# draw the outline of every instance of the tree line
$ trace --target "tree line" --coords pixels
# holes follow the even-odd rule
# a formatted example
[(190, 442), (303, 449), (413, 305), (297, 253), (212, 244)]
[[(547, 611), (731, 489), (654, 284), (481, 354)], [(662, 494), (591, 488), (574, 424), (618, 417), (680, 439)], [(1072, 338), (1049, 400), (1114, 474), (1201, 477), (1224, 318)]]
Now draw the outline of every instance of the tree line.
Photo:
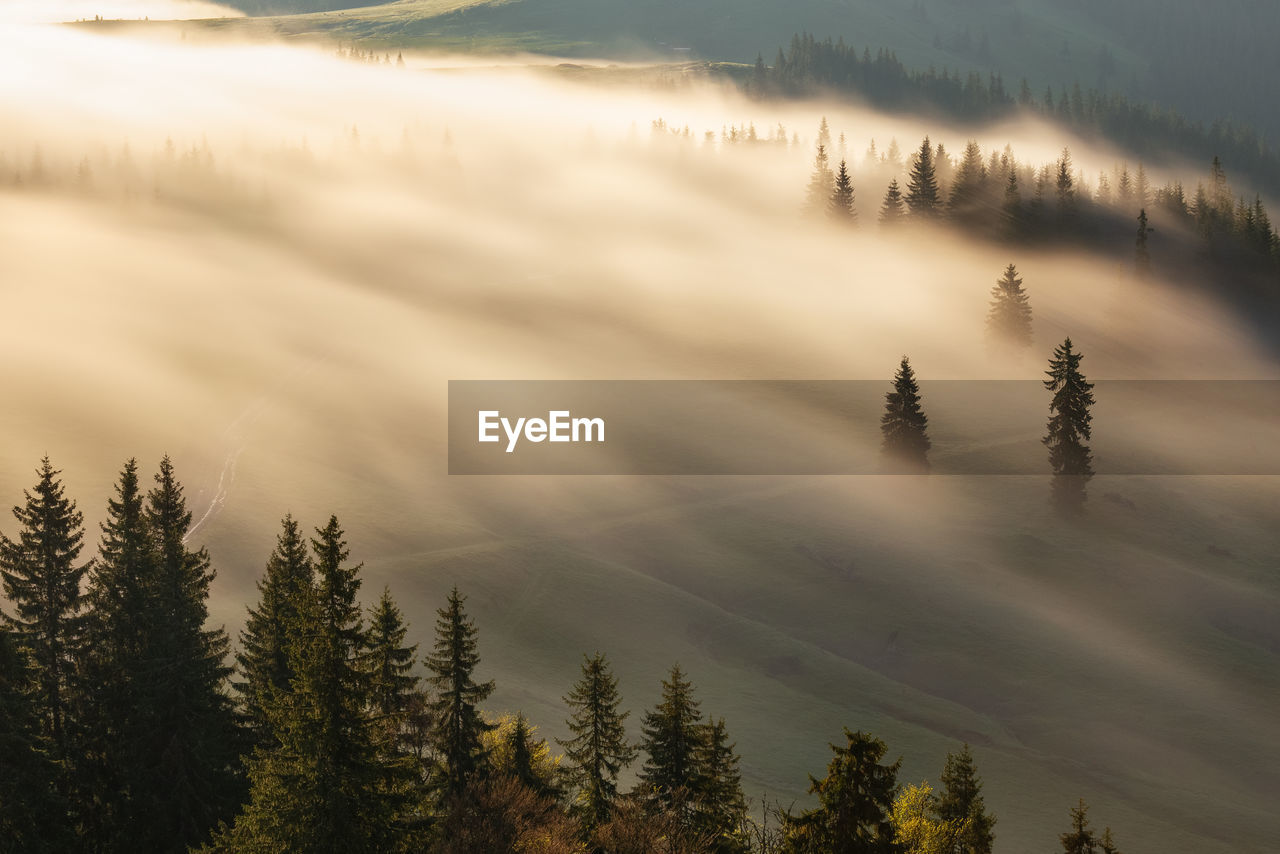
[[(1055, 162), (1036, 167), (1018, 161), (1009, 147), (985, 156), (977, 141), (970, 140), (955, 161), (941, 143), (933, 144), (927, 135), (905, 165), (895, 143), (887, 153), (877, 153), (873, 139), (864, 160), (871, 174), (893, 173), (905, 166), (907, 182), (904, 188), (894, 175), (881, 198), (876, 219), (881, 227), (892, 228), (906, 222), (948, 222), (967, 232), (1007, 243), (1035, 243), (1103, 240), (1117, 230), (1117, 217), (1132, 217), (1124, 227), (1125, 236), (1134, 235), (1134, 264), (1139, 275), (1149, 274), (1152, 265), (1149, 236), (1153, 230), (1147, 210), (1158, 211), (1168, 224), (1197, 234), (1206, 256), (1239, 268), (1280, 272), (1280, 237), (1260, 196), (1250, 201), (1233, 191), (1221, 161), (1215, 157), (1206, 180), (1199, 182), (1190, 197), (1179, 181), (1153, 188), (1141, 163), (1132, 173), (1126, 165), (1098, 174), (1095, 190), (1074, 166), (1069, 148)], [(858, 224), (856, 193), (846, 154), (833, 169), (831, 132), (825, 117), (820, 124), (811, 174), (805, 190), (803, 211), (845, 225)], [(843, 133), (837, 150), (848, 152)]]
[(1139, 157), (1155, 158), (1172, 154), (1202, 162), (1222, 156), (1271, 190), (1280, 189), (1280, 151), (1252, 126), (1221, 120), (1207, 124), (1189, 119), (1174, 110), (1131, 100), (1120, 94), (1081, 87), (1078, 82), (1034, 93), (1025, 78), (1008, 87), (1001, 74), (930, 68), (924, 71), (908, 69), (891, 50), (859, 50), (843, 41), (796, 33), (786, 49), (779, 48), (772, 66), (761, 57), (739, 79), (750, 93), (760, 96), (808, 96), (826, 90), (853, 94), (884, 110), (938, 113), (970, 123), (1004, 120), (1020, 111), (1046, 117), (1081, 135), (1111, 141)]
[[(604, 653), (584, 655), (579, 678), (564, 696), (568, 737), (557, 741), (559, 756), (522, 713), (494, 718), (481, 709), (496, 687), (479, 676), (478, 632), (456, 587), (437, 613), (432, 644), (421, 654), (389, 589), (362, 605), (362, 578), (336, 516), (307, 536), (291, 515), (283, 520), (233, 657), (226, 631), (208, 627), (207, 600), (215, 573), (207, 550), (188, 544), (192, 515), (167, 457), (145, 491), (135, 461), (126, 462), (108, 502), (95, 557), (84, 561), (83, 517), (48, 458), (14, 514), (18, 532), (0, 536), (0, 576), (7, 599), (0, 648), (0, 850), (18, 852), (458, 852), (555, 852), (769, 854), (990, 854), (996, 818), (984, 805), (981, 780), (967, 744), (946, 756), (939, 789), (898, 781), (901, 759), (889, 763), (885, 743), (867, 732), (844, 730), (823, 777), (810, 777), (814, 806), (799, 810), (765, 802), (753, 812), (743, 794), (738, 754), (723, 718), (703, 714), (692, 682), (677, 663), (662, 682), (660, 700), (642, 715), (638, 742), (630, 737), (618, 681)], [(1095, 835), (1081, 801), (1061, 839), (1066, 854), (1116, 851), (1109, 830)], [(623, 792), (622, 778), (641, 759), (632, 788)]]

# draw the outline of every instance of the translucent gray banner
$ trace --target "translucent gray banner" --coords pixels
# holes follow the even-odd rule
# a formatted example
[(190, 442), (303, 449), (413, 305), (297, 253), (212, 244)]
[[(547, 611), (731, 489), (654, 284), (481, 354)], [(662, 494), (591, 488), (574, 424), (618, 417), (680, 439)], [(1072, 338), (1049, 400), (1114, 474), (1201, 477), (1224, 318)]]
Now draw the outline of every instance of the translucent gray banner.
[[(449, 386), (449, 473), (461, 475), (530, 474), (739, 475), (857, 475), (893, 472), (880, 454), (880, 419), (890, 384), (882, 381), (450, 381)], [(1103, 380), (1095, 382), (1092, 447), (1097, 475), (1280, 475), (1280, 380), (1206, 381)], [(919, 381), (932, 446), (929, 455), (931, 473), (950, 475), (1042, 475), (1051, 473), (1044, 444), (1050, 394), (1039, 381)]]

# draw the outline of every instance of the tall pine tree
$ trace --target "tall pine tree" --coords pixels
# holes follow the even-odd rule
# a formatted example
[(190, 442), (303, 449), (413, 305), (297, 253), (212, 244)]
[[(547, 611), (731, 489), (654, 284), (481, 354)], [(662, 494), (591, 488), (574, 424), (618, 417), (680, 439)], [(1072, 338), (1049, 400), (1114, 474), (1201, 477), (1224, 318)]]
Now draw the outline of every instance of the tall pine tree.
[(906, 201), (913, 217), (917, 219), (936, 219), (941, 215), (940, 192), (934, 162), (934, 154), (929, 138), (925, 136), (910, 169)]
[(747, 808), (741, 785), (740, 759), (729, 739), (724, 718), (710, 720), (705, 726), (700, 762), (701, 768), (701, 783), (696, 793), (698, 814), (697, 824), (702, 837), (707, 840), (708, 851), (718, 854), (738, 854), (749, 851), (749, 843), (744, 832)]
[(662, 700), (643, 718), (641, 747), (647, 757), (638, 776), (637, 792), (651, 814), (671, 810), (682, 829), (692, 828), (693, 807), (703, 782), (705, 743), (706, 736), (698, 701), (694, 698), (692, 685), (686, 678), (679, 665), (675, 664), (662, 684)]
[(885, 411), (881, 418), (882, 450), (889, 468), (894, 471), (909, 473), (927, 472), (929, 467), (927, 454), (932, 444), (927, 434), (927, 418), (922, 409), (919, 388), (908, 358), (904, 356), (894, 377), (892, 391), (886, 393)]
[(1050, 405), (1050, 417), (1043, 443), (1049, 448), (1049, 459), (1053, 472), (1053, 498), (1056, 505), (1066, 513), (1081, 513), (1086, 498), (1085, 485), (1093, 475), (1091, 450), (1086, 443), (1091, 437), (1092, 384), (1087, 382), (1080, 370), (1082, 355), (1074, 350), (1068, 337), (1055, 351), (1049, 362), (1045, 387), (1053, 393)]
[(274, 695), (287, 693), (295, 675), (290, 660), (290, 646), (302, 630), (302, 611), (313, 594), (314, 574), (306, 543), (298, 525), (290, 514), (282, 520), (275, 547), (268, 559), (264, 575), (257, 583), (259, 598), (257, 606), (249, 609), (245, 627), (240, 634), (240, 651), (237, 656), (243, 680), (239, 686), (245, 713), (256, 743), (265, 746), (270, 744), (267, 709)]
[(38, 854), (71, 850), (74, 842), (67, 819), (67, 804), (58, 791), (59, 769), (49, 751), (50, 744), (42, 732), (43, 726), (33, 698), (34, 680), (26, 653), (9, 629), (0, 629), (0, 852), (18, 854)]
[(833, 221), (845, 225), (851, 225), (857, 221), (857, 215), (854, 205), (854, 191), (846, 162), (842, 158), (833, 189), (827, 205), (827, 217)]
[(987, 318), (987, 334), (990, 341), (1021, 348), (1029, 347), (1033, 339), (1032, 314), (1028, 296), (1023, 288), (1023, 281), (1019, 275), (1015, 265), (1010, 263), (992, 289)]
[(463, 608), (464, 599), (455, 587), (450, 593), (446, 607), (438, 611), (435, 643), (426, 660), (434, 695), (431, 707), (434, 716), (433, 739), (440, 761), (438, 784), (442, 795), (447, 799), (461, 798), (470, 782), (484, 772), (487, 760), (480, 736), (494, 727), (481, 716), (479, 705), (491, 695), (494, 689), (493, 681), (479, 683), (474, 680), (474, 672), (480, 660), (477, 652), (476, 629)]
[(315, 590), (301, 605), (301, 629), (290, 643), (290, 666), (294, 674), (287, 692), (271, 692), (267, 710), (272, 746), (258, 749), (250, 764), (251, 796), (233, 825), (218, 837), (213, 850), (232, 852), (323, 852), (361, 854), (387, 850), (397, 842), (392, 818), (394, 803), (379, 784), (382, 778), (368, 706), (371, 684), (365, 660), (366, 638), (357, 597), (360, 565), (349, 565), (349, 551), (336, 516), (311, 541), (315, 574)]
[(795, 854), (818, 852), (825, 854), (896, 854), (895, 837), (890, 815), (898, 792), (897, 775), (902, 760), (886, 765), (880, 763), (887, 751), (884, 742), (864, 732), (852, 732), (845, 729), (846, 745), (830, 745), (834, 754), (824, 779), (810, 778), (810, 793), (816, 795), (819, 805), (796, 816), (788, 814), (784, 817), (785, 851)]
[(28, 651), (35, 673), (34, 705), (43, 734), (49, 738), (59, 762), (69, 760), (68, 715), (72, 701), (75, 661), (82, 644), (81, 582), (88, 566), (78, 562), (83, 545), (83, 517), (72, 500), (65, 496), (59, 473), (45, 456), (38, 471), (38, 480), (33, 490), (24, 491), (25, 502), (12, 510), (20, 528), (14, 540), (0, 534), (0, 580), (13, 612), (4, 616), (4, 622), (14, 631), (17, 642)]
[(950, 854), (991, 854), (994, 838), (993, 829), (996, 819), (986, 811), (982, 795), (982, 782), (976, 771), (969, 745), (965, 744), (959, 752), (948, 754), (941, 778), (943, 789), (937, 803), (937, 813), (941, 820), (959, 831), (949, 847)]
[(567, 725), (573, 737), (558, 742), (564, 748), (570, 764), (568, 775), (575, 794), (573, 809), (586, 833), (608, 821), (618, 796), (617, 781), (620, 771), (635, 759), (636, 751), (626, 739), (625, 722), (630, 712), (620, 710), (621, 700), (617, 682), (604, 655), (597, 652), (593, 657), (584, 657), (581, 677), (564, 700), (571, 712)]

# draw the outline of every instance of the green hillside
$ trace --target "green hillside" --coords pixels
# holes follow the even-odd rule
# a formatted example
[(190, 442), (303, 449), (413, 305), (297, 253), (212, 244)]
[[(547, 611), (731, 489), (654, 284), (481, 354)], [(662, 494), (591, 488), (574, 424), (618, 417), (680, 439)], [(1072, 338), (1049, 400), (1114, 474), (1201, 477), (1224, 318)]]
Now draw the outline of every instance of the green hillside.
[[(487, 522), (485, 530), (447, 525), (453, 514), (429, 499), (402, 518), (380, 512), (399, 503), (381, 495), (377, 517), (349, 516), (355, 558), (365, 560), (369, 591), (390, 584), (422, 640), (451, 584), (463, 588), (480, 627), (484, 674), (499, 681), (492, 711), (521, 709), (548, 734), (564, 736), (561, 696), (573, 681), (582, 652), (606, 651), (615, 663), (633, 719), (654, 702), (663, 670), (676, 659), (691, 676), (708, 713), (725, 716), (744, 760), (747, 793), (803, 802), (807, 774), (825, 765), (824, 738), (834, 740), (845, 725), (877, 732), (905, 762), (902, 780), (936, 779), (946, 752), (969, 741), (988, 780), (987, 803), (999, 814), (998, 851), (1051, 850), (1066, 807), (1081, 795), (1096, 805), (1097, 819), (1124, 829), (1133, 852), (1266, 851), (1274, 824), (1269, 797), (1279, 783), (1271, 758), (1280, 748), (1273, 718), (1280, 682), (1274, 663), (1280, 641), (1271, 618), (1280, 603), (1280, 582), (1273, 571), (1280, 541), (1256, 525), (1258, 508), (1276, 501), (1274, 483), (1242, 488), (1241, 481), (1111, 478), (1094, 484), (1092, 518), (1077, 527), (1059, 523), (1048, 510), (1043, 478), (948, 478), (902, 488), (877, 479), (650, 480), (647, 500), (625, 483), (544, 482), (497, 486), (464, 481), (442, 492)], [(221, 514), (207, 535), (213, 552), (241, 571), (262, 561), (270, 532), (245, 538), (261, 522), (245, 502)], [(250, 450), (240, 460), (244, 491), (257, 493), (255, 470), (268, 466)], [(565, 516), (559, 525), (528, 509), (550, 502)], [(920, 511), (916, 524), (901, 517), (910, 506)], [(1195, 508), (1216, 506), (1212, 523)]]
[[(851, 44), (893, 49), (906, 64), (997, 71), (1013, 82), (1026, 77), (1036, 89), (1078, 83), (1168, 105), (1200, 120), (1232, 119), (1276, 132), (1280, 122), (1270, 108), (1280, 57), (1272, 48), (1272, 36), (1280, 30), (1280, 5), (1242, 0), (1210, 6), (1174, 0), (1147, 0), (1123, 4), (1081, 0), (1066, 4), (1037, 0), (895, 0), (881, 4), (863, 0), (780, 2), (776, 0), (697, 0), (402, 0), (385, 5), (274, 21), (284, 33), (316, 33), (397, 45), (523, 49), (573, 55), (638, 56), (688, 54), (709, 59), (751, 61), (760, 53), (768, 60), (799, 31), (840, 38)], [(251, 0), (238, 5), (250, 13), (331, 9), (331, 0), (266, 3)]]

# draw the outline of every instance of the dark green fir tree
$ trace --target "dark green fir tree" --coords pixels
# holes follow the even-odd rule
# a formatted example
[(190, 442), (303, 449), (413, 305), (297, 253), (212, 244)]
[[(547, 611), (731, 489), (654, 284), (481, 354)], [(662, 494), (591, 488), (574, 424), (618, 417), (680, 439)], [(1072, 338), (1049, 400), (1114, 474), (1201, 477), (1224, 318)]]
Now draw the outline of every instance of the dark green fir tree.
[(24, 492), (25, 501), (12, 509), (19, 528), (14, 539), (0, 534), (0, 577), (10, 610), (2, 615), (17, 644), (24, 648), (34, 671), (33, 707), (40, 724), (41, 734), (47, 738), (59, 763), (69, 761), (69, 719), (75, 688), (75, 665), (83, 640), (81, 583), (88, 567), (78, 560), (83, 546), (83, 518), (74, 501), (66, 497), (59, 473), (45, 456), (37, 473), (38, 479), (33, 489)]
[(1093, 475), (1091, 450), (1086, 442), (1091, 439), (1091, 408), (1094, 402), (1091, 383), (1087, 382), (1080, 369), (1082, 354), (1074, 350), (1068, 337), (1055, 351), (1049, 362), (1045, 386), (1052, 394), (1047, 434), (1042, 440), (1049, 450), (1049, 460), (1054, 475), (1052, 495), (1055, 504), (1063, 513), (1074, 514), (1082, 512), (1086, 496), (1085, 485)]
[(0, 628), (0, 853), (5, 854), (42, 854), (74, 850), (74, 841), (67, 818), (67, 804), (61, 795), (58, 783), (61, 775), (51, 753), (34, 699), (36, 682), (25, 651), (10, 630)]
[(567, 723), (572, 738), (559, 741), (568, 761), (568, 777), (573, 793), (573, 810), (587, 833), (609, 820), (618, 797), (617, 782), (619, 773), (636, 758), (636, 749), (627, 741), (625, 725), (629, 712), (620, 710), (621, 700), (617, 682), (604, 655), (597, 653), (591, 657), (584, 656), (581, 676), (564, 700), (570, 711)]
[(693, 687), (677, 663), (662, 684), (662, 700), (643, 717), (641, 749), (647, 757), (638, 776), (637, 793), (651, 814), (670, 811), (682, 832), (693, 830), (693, 810), (703, 782), (705, 742), (706, 735), (698, 702), (693, 695)]
[(267, 710), (273, 746), (258, 749), (250, 764), (251, 796), (233, 825), (218, 836), (212, 850), (231, 852), (310, 852), (362, 854), (390, 850), (397, 841), (392, 802), (380, 785), (382, 777), (371, 719), (367, 711), (371, 691), (365, 658), (366, 638), (357, 598), (360, 566), (348, 564), (349, 553), (339, 521), (333, 516), (312, 542), (315, 589), (300, 608), (301, 630), (290, 644), (290, 666), (294, 674), (287, 693), (273, 692)]
[(927, 135), (922, 142), (910, 169), (906, 201), (912, 216), (918, 219), (937, 219), (941, 214), (940, 191), (934, 163), (934, 152)]
[(740, 762), (734, 744), (730, 742), (724, 719), (710, 719), (705, 727), (701, 759), (701, 782), (697, 792), (697, 826), (709, 852), (716, 854), (744, 854), (749, 850), (749, 840), (744, 830), (746, 826), (747, 808), (741, 785)]
[(892, 391), (886, 393), (885, 410), (881, 418), (882, 452), (889, 470), (904, 473), (923, 473), (929, 470), (927, 454), (932, 444), (927, 434), (927, 417), (923, 411), (918, 384), (908, 358), (904, 356), (894, 377)]
[(817, 797), (819, 805), (796, 816), (784, 815), (784, 850), (790, 854), (809, 854), (816, 851), (825, 854), (897, 854), (890, 814), (898, 791), (897, 774), (902, 760), (889, 764), (880, 764), (888, 749), (883, 741), (863, 732), (851, 732), (845, 729), (845, 745), (831, 745), (834, 754), (824, 779), (810, 778), (809, 792)]
[(237, 658), (242, 678), (239, 688), (246, 717), (256, 744), (270, 746), (267, 710), (274, 696), (286, 694), (295, 675), (290, 658), (290, 648), (298, 640), (302, 628), (303, 612), (314, 592), (314, 573), (305, 539), (292, 516), (286, 516), (282, 521), (275, 548), (268, 558), (264, 575), (258, 582), (259, 600), (257, 606), (249, 609), (245, 626), (240, 635), (240, 649)]
[(476, 627), (464, 610), (464, 599), (455, 587), (450, 593), (446, 607), (438, 611), (435, 643), (426, 660), (433, 697), (431, 704), (434, 722), (433, 739), (439, 758), (437, 785), (445, 800), (461, 798), (471, 781), (483, 775), (488, 761), (481, 736), (495, 727), (483, 718), (478, 706), (493, 693), (494, 682), (475, 682), (474, 674), (480, 660), (477, 650)]
[(948, 754), (941, 778), (942, 790), (937, 802), (937, 812), (939, 819), (960, 830), (949, 847), (950, 854), (991, 854), (994, 838), (993, 827), (997, 819), (986, 811), (982, 795), (982, 780), (977, 774), (969, 744), (965, 744), (960, 751)]
[(853, 225), (857, 219), (857, 214), (854, 204), (854, 191), (845, 160), (841, 160), (832, 192), (827, 205), (827, 216), (834, 222), (845, 225)]

